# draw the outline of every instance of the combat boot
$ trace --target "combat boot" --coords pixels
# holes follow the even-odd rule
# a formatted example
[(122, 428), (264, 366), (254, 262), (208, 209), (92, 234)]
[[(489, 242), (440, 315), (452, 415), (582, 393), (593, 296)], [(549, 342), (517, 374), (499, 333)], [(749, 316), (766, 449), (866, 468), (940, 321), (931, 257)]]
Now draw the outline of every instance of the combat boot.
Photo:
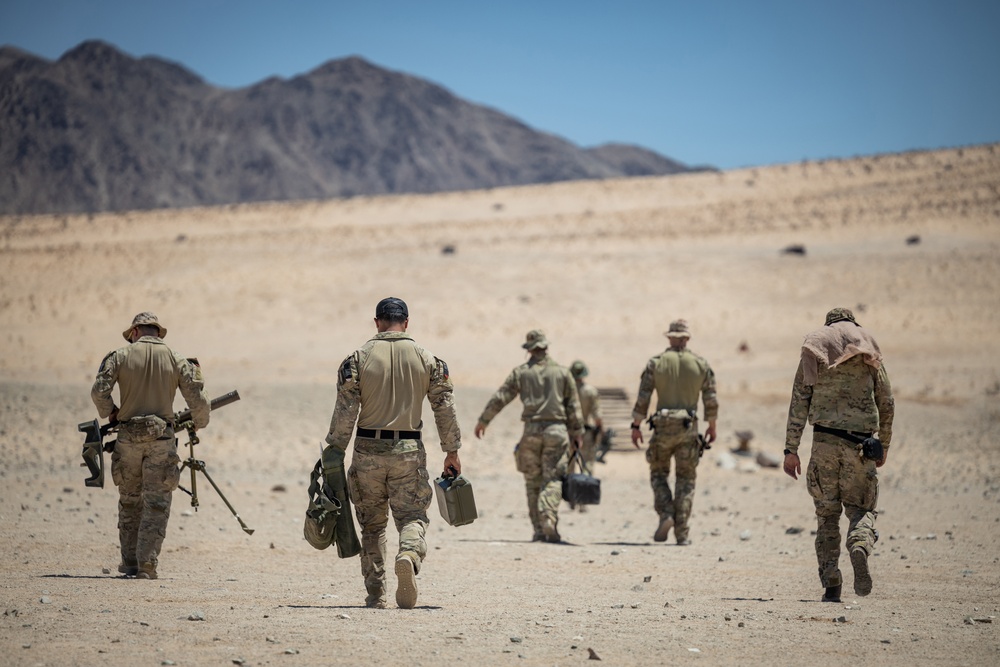
[(838, 584), (838, 585), (827, 587), (822, 598), (822, 602), (828, 602), (841, 603), (842, 584)]
[(854, 592), (860, 596), (866, 596), (871, 593), (872, 585), (872, 580), (868, 565), (868, 555), (863, 547), (854, 547), (849, 554), (854, 571)]
[(382, 609), (386, 608), (386, 599), (384, 586), (379, 585), (367, 587), (366, 608)]
[(139, 569), (137, 561), (123, 558), (118, 567), (119, 572), (127, 576), (137, 576)]
[(556, 523), (547, 517), (542, 519), (541, 523), (542, 531), (547, 542), (552, 543), (557, 543), (561, 541), (561, 538), (556, 527)]
[(418, 591), (416, 580), (416, 571), (414, 561), (409, 557), (401, 553), (396, 559), (395, 564), (395, 572), (397, 579), (396, 601), (398, 606), (403, 609), (412, 609), (415, 605), (417, 601)]
[(662, 519), (653, 537), (654, 541), (659, 542), (665, 542), (667, 539), (670, 531), (674, 526), (674, 521), (673, 517), (667, 517)]
[(138, 568), (137, 579), (143, 579), (154, 580), (158, 578), (156, 567), (156, 564), (151, 562), (144, 562), (139, 564)]

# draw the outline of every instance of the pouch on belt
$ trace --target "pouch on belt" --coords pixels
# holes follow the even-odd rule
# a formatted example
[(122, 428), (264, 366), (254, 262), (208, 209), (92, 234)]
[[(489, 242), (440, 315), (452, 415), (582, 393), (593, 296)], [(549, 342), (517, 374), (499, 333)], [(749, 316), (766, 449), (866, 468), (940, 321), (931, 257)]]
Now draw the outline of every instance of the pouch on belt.
[[(446, 473), (434, 481), (435, 492), (441, 517), (450, 525), (459, 526), (471, 523), (476, 519), (478, 515), (471, 482), (460, 474), (447, 475)], [(454, 467), (450, 470), (454, 474)]]

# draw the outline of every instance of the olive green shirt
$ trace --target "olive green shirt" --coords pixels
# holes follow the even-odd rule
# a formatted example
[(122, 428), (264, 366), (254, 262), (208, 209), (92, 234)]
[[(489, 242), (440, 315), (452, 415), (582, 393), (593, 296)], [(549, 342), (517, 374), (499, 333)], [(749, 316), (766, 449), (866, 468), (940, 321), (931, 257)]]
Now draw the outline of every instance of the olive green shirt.
[(547, 355), (537, 358), (533, 357), (529, 361), (515, 368), (487, 404), (479, 419), (480, 424), (488, 425), (502, 409), (519, 395), (523, 405), (521, 420), (527, 422), (564, 422), (571, 437), (580, 436), (583, 431), (582, 415), (575, 380), (568, 369), (560, 365)]
[(685, 348), (671, 348), (649, 360), (642, 374), (632, 416), (634, 423), (639, 423), (647, 417), (654, 389), (657, 396), (656, 412), (663, 409), (681, 409), (696, 414), (700, 394), (704, 409), (704, 420), (709, 421), (717, 419), (718, 405), (714, 373), (705, 359)]

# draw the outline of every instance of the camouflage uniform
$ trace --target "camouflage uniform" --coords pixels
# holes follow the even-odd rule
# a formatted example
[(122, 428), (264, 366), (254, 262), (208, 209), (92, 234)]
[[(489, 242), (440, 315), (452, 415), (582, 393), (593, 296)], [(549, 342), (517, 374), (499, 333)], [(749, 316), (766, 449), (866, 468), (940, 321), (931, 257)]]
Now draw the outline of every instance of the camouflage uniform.
[[(534, 540), (559, 541), (558, 527), (558, 509), (562, 499), (562, 479), (566, 474), (569, 439), (580, 437), (583, 431), (582, 417), (575, 382), (569, 370), (556, 362), (544, 353), (513, 369), (502, 385), (488, 402), (479, 418), (480, 425), (487, 426), (503, 408), (519, 395), (523, 404), (522, 419), (524, 426), (522, 437), (515, 449), (516, 469), (524, 475), (529, 516), (534, 530)], [(548, 347), (543, 333), (536, 330), (528, 333), (528, 341), (523, 347), (543, 350)]]
[(586, 383), (583, 378), (589, 373), (583, 362), (577, 361), (571, 365), (571, 371), (576, 381), (576, 386), (579, 399), (584, 427), (585, 431), (581, 448), (581, 456), (589, 471), (593, 472), (596, 459), (598, 439), (600, 435), (600, 426), (602, 422), (599, 393), (597, 389), (591, 385)]
[[(173, 491), (177, 488), (180, 474), (177, 443), (171, 422), (175, 392), (178, 388), (192, 413), (192, 421), (198, 429), (208, 425), (211, 409), (200, 367), (192, 360), (185, 359), (165, 345), (159, 336), (142, 336), (129, 345), (109, 353), (102, 361), (91, 395), (101, 417), (106, 419), (116, 408), (111, 395), (114, 386), (118, 384), (121, 406), (117, 411), (119, 426), (117, 442), (111, 459), (112, 477), (119, 491), (119, 532), (122, 561), (120, 572), (155, 577), (159, 554), (165, 535)], [(152, 313), (136, 315), (133, 323), (159, 325)], [(161, 336), (167, 331), (160, 326)]]
[[(421, 347), (406, 332), (388, 331), (376, 335), (344, 361), (339, 372), (337, 400), (326, 441), (329, 446), (345, 451), (349, 444), (357, 420), (358, 432), (348, 478), (349, 492), (362, 533), (361, 565), (370, 606), (384, 606), (385, 584), (386, 530), (390, 508), (399, 536), (399, 557), (408, 556), (417, 572), (427, 553), (425, 536), (432, 493), (421, 434), (423, 397), (427, 396), (432, 408), (443, 452), (457, 451), (461, 444), (453, 397), (453, 386), (449, 377), (447, 364)], [(380, 431), (371, 437), (361, 436), (361, 432)]]
[[(671, 347), (649, 360), (642, 374), (632, 416), (634, 424), (639, 424), (646, 418), (654, 389), (657, 395), (656, 409), (651, 420), (654, 430), (645, 456), (650, 467), (650, 481), (654, 496), (654, 506), (663, 527), (671, 521), (678, 544), (688, 543), (690, 517), (700, 452), (698, 420), (696, 415), (699, 392), (703, 404), (705, 420), (711, 422), (717, 418), (718, 408), (714, 373), (706, 360), (684, 347)], [(668, 481), (672, 459), (676, 462), (675, 493), (671, 493)]]
[[(849, 524), (846, 546), (849, 552), (858, 547), (870, 556), (878, 537), (874, 525), (877, 517), (878, 483), (875, 461), (863, 459), (860, 455), (860, 445), (828, 433), (814, 432), (810, 459), (806, 474), (807, 487), (813, 499), (818, 522), (815, 545), (821, 583), (827, 589), (841, 586), (842, 582), (839, 560), (841, 551), (839, 522), (842, 510), (848, 516)], [(793, 386), (786, 429), (786, 453), (797, 454), (803, 431), (807, 423), (867, 435), (877, 432), (885, 448), (891, 442), (894, 405), (889, 379), (883, 362), (874, 367), (858, 354), (832, 367), (819, 363), (818, 378), (813, 386), (804, 382), (803, 363), (800, 359)], [(833, 326), (857, 326), (851, 314), (850, 322)]]

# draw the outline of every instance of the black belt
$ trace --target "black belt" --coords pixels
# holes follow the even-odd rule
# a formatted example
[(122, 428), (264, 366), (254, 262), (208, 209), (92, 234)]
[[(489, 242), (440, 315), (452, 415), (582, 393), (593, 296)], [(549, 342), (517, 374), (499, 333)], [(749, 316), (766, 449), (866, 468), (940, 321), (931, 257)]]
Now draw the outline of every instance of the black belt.
[(409, 431), (403, 430), (397, 431), (382, 429), (369, 429), (358, 427), (356, 432), (359, 437), (384, 440), (417, 440), (421, 439), (421, 431)]
[(818, 424), (814, 424), (813, 429), (818, 432), (833, 435), (858, 444), (862, 443), (864, 440), (871, 437), (872, 433), (861, 433), (827, 427)]

